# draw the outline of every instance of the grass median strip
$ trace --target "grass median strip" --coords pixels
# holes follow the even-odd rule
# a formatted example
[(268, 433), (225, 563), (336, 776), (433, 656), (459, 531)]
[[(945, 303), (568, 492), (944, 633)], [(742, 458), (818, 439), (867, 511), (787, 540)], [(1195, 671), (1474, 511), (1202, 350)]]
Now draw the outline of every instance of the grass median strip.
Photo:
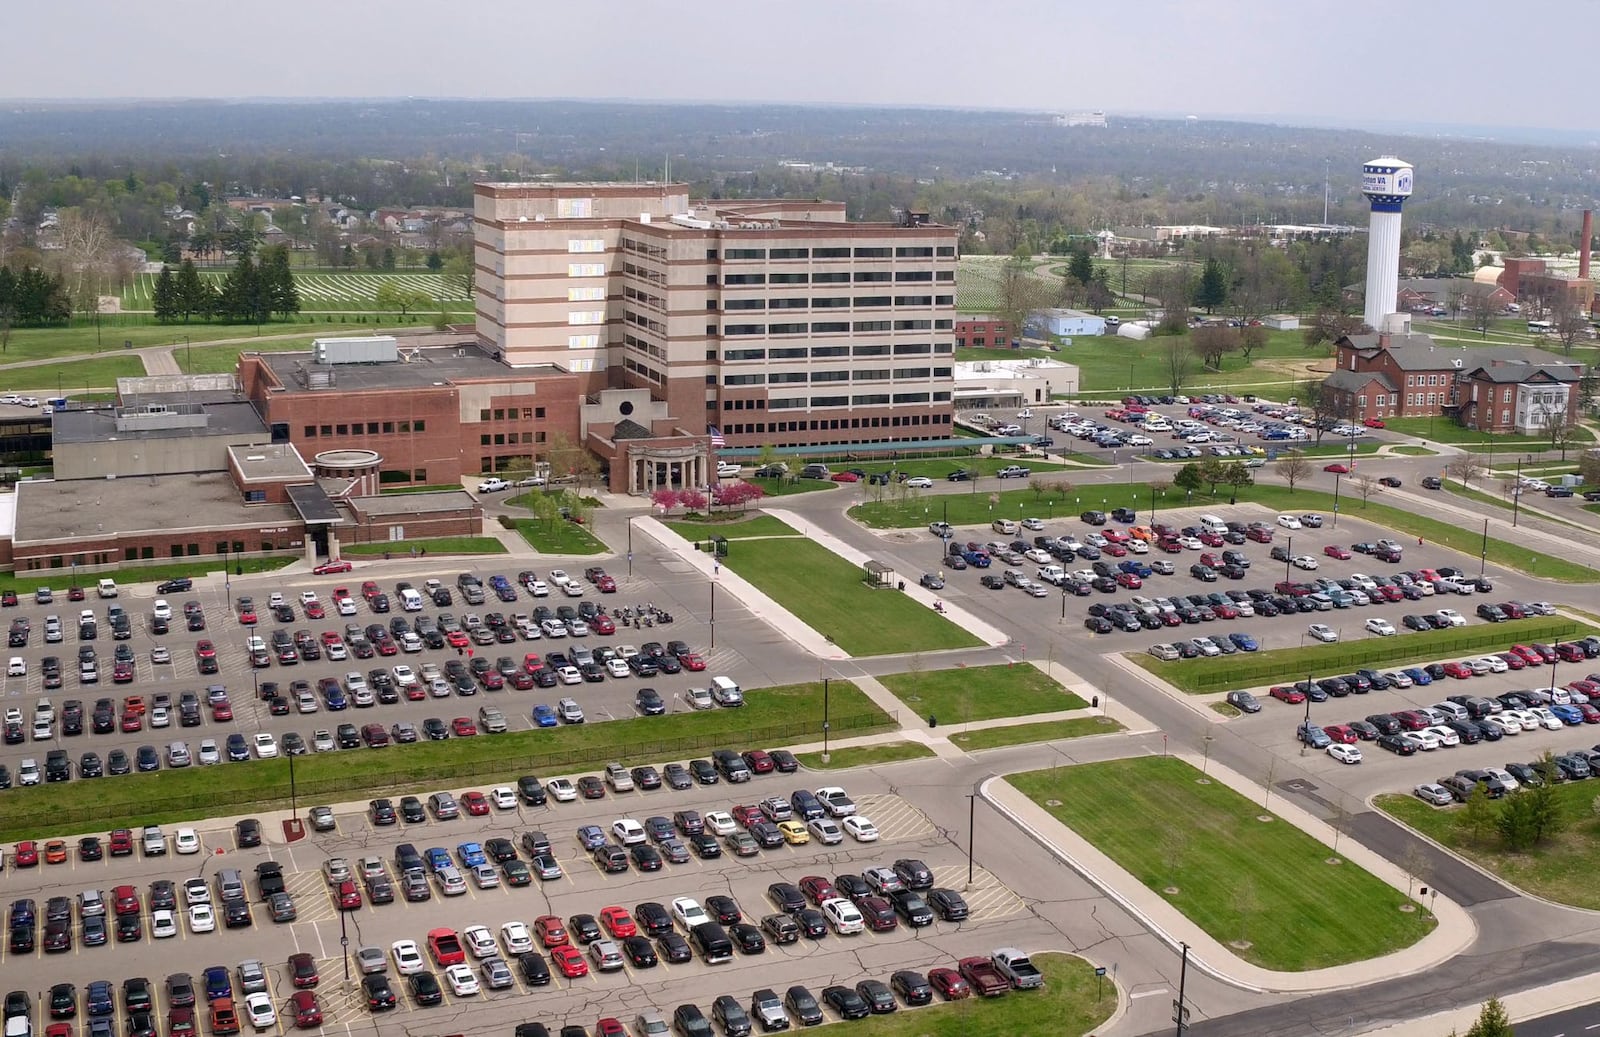
[[(1483, 837), (1474, 836), (1461, 822), (1465, 807), (1436, 808), (1410, 795), (1390, 794), (1377, 796), (1373, 803), (1389, 815), (1528, 893), (1585, 910), (1600, 910), (1600, 888), (1593, 880), (1594, 862), (1600, 858), (1600, 821), (1594, 812), (1595, 788), (1588, 782), (1567, 782), (1554, 789), (1558, 809), (1565, 822), (1564, 830), (1531, 848), (1515, 852), (1505, 849), (1492, 827)], [(1490, 801), (1491, 813), (1498, 818), (1501, 803)], [(1429, 885), (1427, 874), (1418, 874), (1418, 881)]]
[(607, 546), (590, 533), (585, 526), (572, 522), (563, 521), (549, 522), (544, 520), (517, 518), (509, 521), (526, 542), (541, 553), (559, 555), (591, 555), (608, 552)]
[(412, 548), (436, 554), (507, 554), (507, 548), (495, 537), (457, 536), (415, 540), (379, 541), (368, 543), (341, 545), (342, 555), (370, 557), (376, 555), (387, 555), (398, 556), (409, 553)]
[(1172, 757), (1144, 757), (1017, 774), (1007, 780), (1242, 958), (1268, 970), (1299, 972), (1370, 959), (1412, 945), (1433, 929), (1436, 920), (1403, 894), (1359, 867), (1335, 857), (1330, 848), (1221, 783), (1208, 780), (1186, 762)]
[[(1493, 651), (1503, 651), (1517, 643), (1551, 643), (1591, 633), (1590, 627), (1560, 616), (1532, 618), (1422, 632), (1406, 632), (1387, 637), (1367, 636), (1360, 640), (1310, 644), (1304, 646), (1221, 657), (1163, 661), (1149, 655), (1145, 648), (1127, 652), (1129, 660), (1180, 690), (1194, 694), (1246, 688), (1346, 673), (1358, 668), (1387, 668), (1402, 664), (1422, 663)], [(1347, 612), (1349, 632), (1355, 634), (1357, 616)]]
[(809, 539), (746, 540), (732, 545), (723, 563), (790, 611), (803, 622), (854, 656), (972, 647), (982, 643), (977, 637), (910, 597), (891, 588), (871, 589), (863, 581), (863, 570)]
[[(930, 1006), (852, 1021), (846, 1029), (855, 1037), (993, 1037), (1042, 1034), (1078, 1035), (1093, 1032), (1112, 1016), (1118, 1002), (1114, 980), (1095, 976), (1094, 966), (1077, 956), (1060, 953), (1030, 954), (1030, 959), (1046, 979), (1042, 990), (1014, 991), (1002, 998), (968, 998), (953, 1002), (936, 1002)], [(943, 963), (954, 968), (954, 960)]]
[[(393, 747), (382, 751), (350, 750), (298, 757), (295, 766), (299, 803), (357, 801), (395, 790), (423, 794), (435, 790), (508, 782), (529, 772), (545, 775), (594, 771), (613, 758), (632, 765), (707, 755), (715, 747), (742, 749), (814, 741), (821, 737), (824, 685), (813, 683), (747, 690), (745, 708), (671, 714)], [(283, 758), (11, 789), (4, 793), (5, 811), (0, 817), (0, 841), (123, 826), (158, 824), (287, 807), (289, 800), (289, 762)], [(830, 681), (829, 722), (836, 737), (850, 737), (893, 728), (894, 721), (848, 680)], [(513, 706), (503, 695), (490, 700), (512, 714), (531, 708), (532, 695)]]
[(930, 757), (934, 755), (931, 749), (919, 743), (902, 741), (855, 747), (850, 747), (831, 750), (829, 760), (825, 763), (820, 752), (798, 754), (797, 758), (802, 765), (813, 770), (846, 768), (872, 766)]
[(1048, 713), (1085, 708), (1088, 704), (1035, 666), (1020, 663), (926, 671), (920, 670), (882, 676), (879, 680), (919, 716), (937, 715), (945, 725), (996, 718)]
[(702, 541), (719, 536), (730, 540), (778, 536), (800, 536), (799, 531), (773, 516), (756, 514), (744, 514), (726, 515), (718, 514), (693, 518), (688, 517), (665, 522), (667, 526), (686, 540)]
[(1092, 716), (1036, 723), (987, 727), (951, 736), (951, 741), (964, 750), (973, 751), (1013, 745), (1108, 734), (1124, 730), (1123, 725), (1107, 717)]

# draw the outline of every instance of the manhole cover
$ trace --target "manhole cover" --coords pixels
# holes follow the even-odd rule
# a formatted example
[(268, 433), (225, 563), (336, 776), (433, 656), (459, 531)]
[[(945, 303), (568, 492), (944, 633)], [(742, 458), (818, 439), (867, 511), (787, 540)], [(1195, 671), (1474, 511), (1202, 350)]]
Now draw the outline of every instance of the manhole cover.
[(1200, 785), (1210, 785), (1212, 782), (1210, 778), (1204, 777), (1196, 779), (1196, 783)]
[(1058, 807), (1063, 805), (1063, 801), (1056, 799), (1049, 799), (1045, 801), (1045, 805), (1049, 807)]
[(1163, 889), (1164, 895), (1173, 896), (1177, 895), (1180, 891), (1179, 887), (1169, 886)]
[(1412, 913), (1417, 910), (1416, 905), (1410, 903), (1406, 903), (1399, 906), (1399, 910), (1406, 913)]
[(1257, 815), (1257, 820), (1263, 823), (1269, 823), (1276, 819), (1272, 815), (1266, 814)]
[(1336, 866), (1344, 863), (1342, 859), (1334, 856), (1325, 859), (1325, 863), (1331, 866)]
[(913, 694), (905, 696), (905, 701), (916, 702), (922, 701), (921, 697)]
[(1248, 940), (1237, 940), (1230, 942), (1229, 946), (1240, 951), (1245, 951), (1250, 949), (1254, 944)]

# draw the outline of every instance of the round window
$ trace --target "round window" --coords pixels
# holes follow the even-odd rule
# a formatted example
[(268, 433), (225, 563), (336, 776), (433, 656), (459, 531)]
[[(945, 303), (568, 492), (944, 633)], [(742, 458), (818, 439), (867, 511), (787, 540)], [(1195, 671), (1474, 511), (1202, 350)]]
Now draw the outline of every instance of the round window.
[(619, 412), (624, 416), (630, 416), (634, 410), (634, 406), (631, 401), (623, 401), (619, 406)]

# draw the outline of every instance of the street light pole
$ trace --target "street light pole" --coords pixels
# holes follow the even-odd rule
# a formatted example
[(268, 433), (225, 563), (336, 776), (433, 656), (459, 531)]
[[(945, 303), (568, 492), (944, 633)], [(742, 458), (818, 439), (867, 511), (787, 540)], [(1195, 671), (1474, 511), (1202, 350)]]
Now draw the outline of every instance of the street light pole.
[(967, 883), (969, 889), (974, 881), (975, 807), (977, 796), (976, 786), (973, 792), (968, 795), (969, 801), (969, 829), (968, 852), (969, 873)]
[(1333, 508), (1333, 518), (1332, 527), (1337, 528), (1339, 509), (1341, 473), (1335, 472), (1335, 490)]
[(1483, 528), (1480, 557), (1480, 579), (1484, 576), (1486, 568), (1486, 561), (1489, 519), (1485, 518)]
[(1291, 581), (1291, 575), (1292, 547), (1293, 538), (1292, 534), (1286, 538), (1285, 553), (1285, 582)]
[(1513, 527), (1516, 528), (1518, 523), (1518, 516), (1522, 486), (1522, 458), (1517, 459), (1516, 478), (1512, 491), (1513, 503)]
[(825, 675), (823, 679), (824, 691), (824, 717), (822, 727), (824, 738), (824, 748), (821, 759), (824, 764), (830, 762), (831, 756), (829, 745), (829, 734), (831, 727), (829, 716), (829, 679)]

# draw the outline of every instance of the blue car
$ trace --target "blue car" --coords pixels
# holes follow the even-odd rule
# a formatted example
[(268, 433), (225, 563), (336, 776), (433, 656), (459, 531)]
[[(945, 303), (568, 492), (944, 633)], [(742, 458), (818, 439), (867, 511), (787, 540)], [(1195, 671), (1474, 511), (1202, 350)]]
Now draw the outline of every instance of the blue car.
[(346, 709), (348, 705), (348, 699), (345, 691), (342, 687), (330, 683), (326, 688), (325, 695), (327, 708), (331, 711), (341, 711)]
[(1584, 721), (1583, 714), (1576, 706), (1564, 704), (1554, 704), (1548, 707), (1552, 713), (1565, 724), (1572, 726), (1581, 725)]
[(591, 851), (605, 844), (607, 840), (605, 833), (598, 825), (585, 825), (578, 828), (577, 837), (585, 852)]
[(474, 868), (487, 863), (487, 857), (481, 845), (476, 842), (466, 842), (458, 845), (457, 852), (463, 866), (467, 868)]
[(101, 1016), (114, 1014), (115, 1007), (112, 989), (110, 982), (103, 980), (93, 981), (87, 985), (85, 997), (85, 1010), (89, 1016)]
[(440, 847), (429, 847), (423, 852), (430, 868), (436, 873), (446, 867), (452, 866), (453, 862), (447, 850)]
[(239, 733), (233, 733), (228, 736), (226, 743), (226, 751), (228, 759), (233, 762), (242, 762), (250, 759), (250, 751), (243, 735)]
[(1406, 676), (1410, 677), (1417, 686), (1429, 685), (1433, 682), (1432, 678), (1422, 667), (1412, 667), (1402, 671)]
[(1235, 632), (1228, 635), (1228, 639), (1240, 650), (1246, 652), (1253, 652), (1258, 650), (1259, 646), (1257, 641), (1252, 637), (1246, 633), (1240, 632)]
[(991, 564), (991, 560), (988, 554), (980, 551), (968, 551), (963, 553), (962, 557), (968, 564), (976, 568), (989, 568)]
[(1143, 579), (1153, 575), (1153, 571), (1144, 561), (1129, 559), (1118, 563), (1117, 567), (1119, 571), (1137, 576)]
[(217, 1000), (221, 998), (231, 998), (232, 994), (229, 971), (225, 966), (215, 965), (205, 969), (203, 973), (203, 979), (206, 996), (208, 1002)]
[(558, 726), (558, 718), (552, 707), (544, 704), (539, 704), (532, 707), (532, 718), (538, 728), (552, 728)]

